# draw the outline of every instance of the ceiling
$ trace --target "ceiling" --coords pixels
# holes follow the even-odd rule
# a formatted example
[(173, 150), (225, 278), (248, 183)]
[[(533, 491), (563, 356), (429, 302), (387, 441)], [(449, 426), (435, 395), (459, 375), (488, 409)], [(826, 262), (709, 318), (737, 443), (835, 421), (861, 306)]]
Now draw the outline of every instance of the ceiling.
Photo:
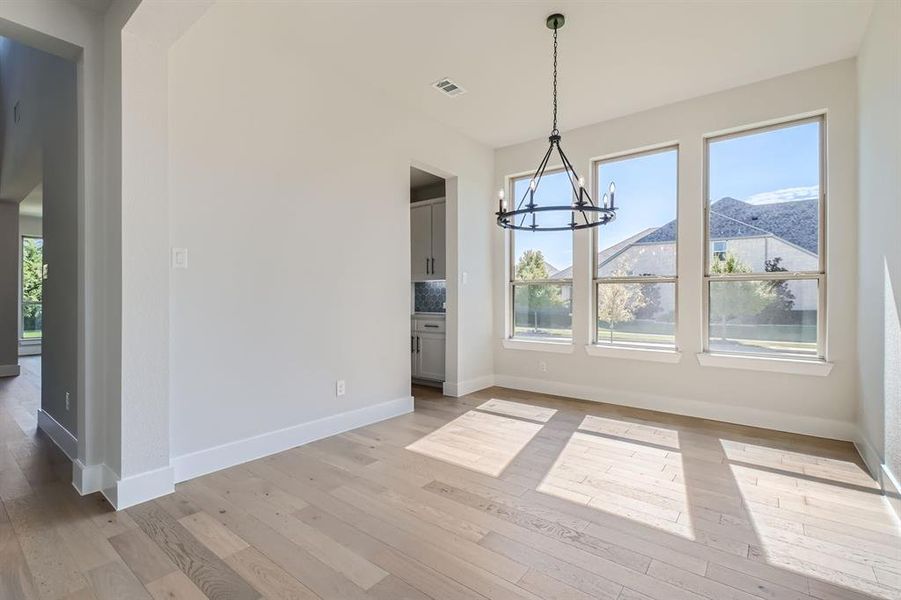
[[(324, 67), (341, 70), (365, 86), (379, 87), (402, 105), (415, 108), (485, 144), (496, 147), (546, 135), (550, 129), (551, 35), (544, 22), (550, 12), (565, 12), (567, 23), (560, 33), (560, 128), (565, 130), (855, 56), (872, 7), (872, 0), (743, 1), (721, 0), (713, 2), (419, 2), (303, 2), (304, 17), (317, 26), (298, 25)], [(431, 88), (432, 81), (449, 76), (468, 91), (452, 99)]]
[(72, 3), (77, 5), (99, 13), (105, 13), (111, 4), (112, 0), (68, 0)]

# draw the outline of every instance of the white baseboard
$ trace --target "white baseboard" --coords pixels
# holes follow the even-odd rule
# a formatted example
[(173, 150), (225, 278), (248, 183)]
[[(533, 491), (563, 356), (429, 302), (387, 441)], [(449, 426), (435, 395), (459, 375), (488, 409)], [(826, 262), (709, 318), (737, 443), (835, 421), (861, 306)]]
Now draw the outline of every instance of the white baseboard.
[(884, 463), (881, 467), (881, 481), (886, 498), (900, 524), (901, 524), (901, 484), (890, 470)]
[(81, 460), (77, 459), (73, 461), (73, 486), (80, 495), (85, 495), (97, 492), (101, 492), (115, 486), (118, 477), (106, 464), (85, 465)]
[(753, 408), (716, 404), (690, 399), (572, 384), (504, 375), (494, 375), (494, 384), (502, 387), (568, 397), (707, 419), (840, 440), (853, 441), (857, 440), (857, 427), (852, 423), (810, 416), (795, 415)]
[(323, 418), (184, 455), (173, 457), (174, 481), (177, 483), (219, 470), (260, 458), (320, 439), (390, 418), (402, 415), (413, 411), (413, 398), (408, 396), (401, 398)]
[(113, 487), (103, 490), (104, 494), (117, 510), (123, 510), (130, 507), (174, 492), (174, 471), (171, 465), (154, 470), (145, 472), (118, 480)]
[(443, 386), (443, 391), (444, 395), (454, 397), (459, 397), (476, 392), (494, 385), (494, 375), (488, 375), (457, 383), (445, 382)]
[(10, 365), (0, 365), (0, 377), (12, 377), (20, 375), (20, 366), (17, 364)]
[(856, 439), (853, 440), (854, 445), (864, 462), (871, 476), (878, 481), (881, 481), (881, 472), (882, 462), (880, 456), (859, 427), (856, 435)]
[(75, 461), (78, 455), (77, 446), (77, 439), (63, 426), (59, 423), (50, 415), (41, 409), (39, 409), (37, 415), (37, 425), (60, 449), (70, 460)]
[(42, 347), (40, 343), (38, 344), (19, 344), (18, 356), (29, 356), (40, 355), (42, 351)]

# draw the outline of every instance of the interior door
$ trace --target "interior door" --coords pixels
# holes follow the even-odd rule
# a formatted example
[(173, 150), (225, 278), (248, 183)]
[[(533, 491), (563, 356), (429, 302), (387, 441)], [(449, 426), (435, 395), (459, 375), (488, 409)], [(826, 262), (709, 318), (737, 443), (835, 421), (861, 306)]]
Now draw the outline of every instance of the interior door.
[(411, 279), (416, 280), (428, 280), (431, 269), (431, 219), (432, 207), (428, 205), (411, 207)]
[(420, 343), (419, 364), (419, 377), (437, 381), (444, 381), (445, 377), (445, 334), (418, 333)]
[(444, 280), (446, 276), (446, 203), (432, 204), (431, 227), (431, 256), (433, 260), (431, 271), (429, 279)]

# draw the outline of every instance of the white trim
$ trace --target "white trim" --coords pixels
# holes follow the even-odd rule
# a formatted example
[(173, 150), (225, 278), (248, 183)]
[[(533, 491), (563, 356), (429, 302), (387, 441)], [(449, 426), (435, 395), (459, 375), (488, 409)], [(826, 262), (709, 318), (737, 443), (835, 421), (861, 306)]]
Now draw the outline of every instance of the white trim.
[(544, 340), (531, 340), (506, 338), (502, 341), (504, 349), (535, 351), (542, 352), (566, 354), (572, 354), (574, 351), (574, 344), (570, 341), (564, 342), (560, 342)]
[(77, 456), (77, 441), (76, 437), (50, 415), (41, 409), (38, 409), (37, 416), (37, 427), (43, 431), (60, 449), (70, 460), (76, 460)]
[(670, 349), (662, 349), (646, 347), (629, 347), (593, 344), (584, 345), (586, 353), (590, 356), (623, 359), (638, 360), (676, 364), (681, 361), (682, 354), (678, 350)]
[(862, 429), (858, 428), (856, 439), (852, 441), (858, 453), (863, 460), (871, 476), (878, 481), (880, 474), (881, 458), (864, 434)]
[(17, 363), (12, 365), (0, 365), (0, 377), (12, 377), (19, 376), (20, 372), (20, 367)]
[(18, 354), (20, 356), (29, 356), (40, 355), (42, 351), (42, 347), (41, 343), (24, 343), (20, 341), (19, 345)]
[(191, 453), (173, 457), (172, 464), (176, 483), (276, 453), (317, 440), (380, 421), (413, 412), (413, 399), (410, 395), (400, 398), (330, 416)]
[(885, 496), (898, 521), (901, 526), (901, 485), (890, 470), (884, 463), (881, 467), (881, 481)]
[(494, 375), (487, 375), (473, 379), (464, 381), (459, 383), (445, 382), (443, 385), (443, 394), (447, 396), (456, 397), (461, 397), (476, 392), (494, 385)]
[(115, 483), (115, 493), (113, 498), (104, 489), (104, 493), (117, 510), (123, 510), (130, 507), (174, 492), (174, 471), (172, 465), (121, 479)]
[(495, 384), (503, 387), (638, 408), (781, 431), (849, 441), (856, 439), (857, 429), (853, 423), (813, 416), (792, 414), (741, 406), (731, 406), (721, 402), (713, 403), (690, 399), (639, 392), (573, 384), (495, 374)]
[(748, 355), (744, 356), (703, 352), (695, 354), (701, 366), (772, 372), (816, 376), (828, 376), (835, 363), (819, 360), (810, 360)]
[[(102, 491), (115, 486), (118, 477), (106, 464), (86, 465), (79, 459), (73, 460), (73, 486), (80, 495), (85, 495)], [(115, 507), (115, 502), (110, 503)]]

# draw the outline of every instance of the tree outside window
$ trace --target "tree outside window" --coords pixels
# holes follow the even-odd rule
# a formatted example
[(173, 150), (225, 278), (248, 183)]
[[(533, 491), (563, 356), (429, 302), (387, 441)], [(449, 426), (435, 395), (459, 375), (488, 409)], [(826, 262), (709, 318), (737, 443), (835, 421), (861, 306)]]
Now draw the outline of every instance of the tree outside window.
[(22, 248), (22, 330), (24, 339), (38, 339), (42, 337), (42, 303), (43, 239), (34, 237), (23, 237)]

